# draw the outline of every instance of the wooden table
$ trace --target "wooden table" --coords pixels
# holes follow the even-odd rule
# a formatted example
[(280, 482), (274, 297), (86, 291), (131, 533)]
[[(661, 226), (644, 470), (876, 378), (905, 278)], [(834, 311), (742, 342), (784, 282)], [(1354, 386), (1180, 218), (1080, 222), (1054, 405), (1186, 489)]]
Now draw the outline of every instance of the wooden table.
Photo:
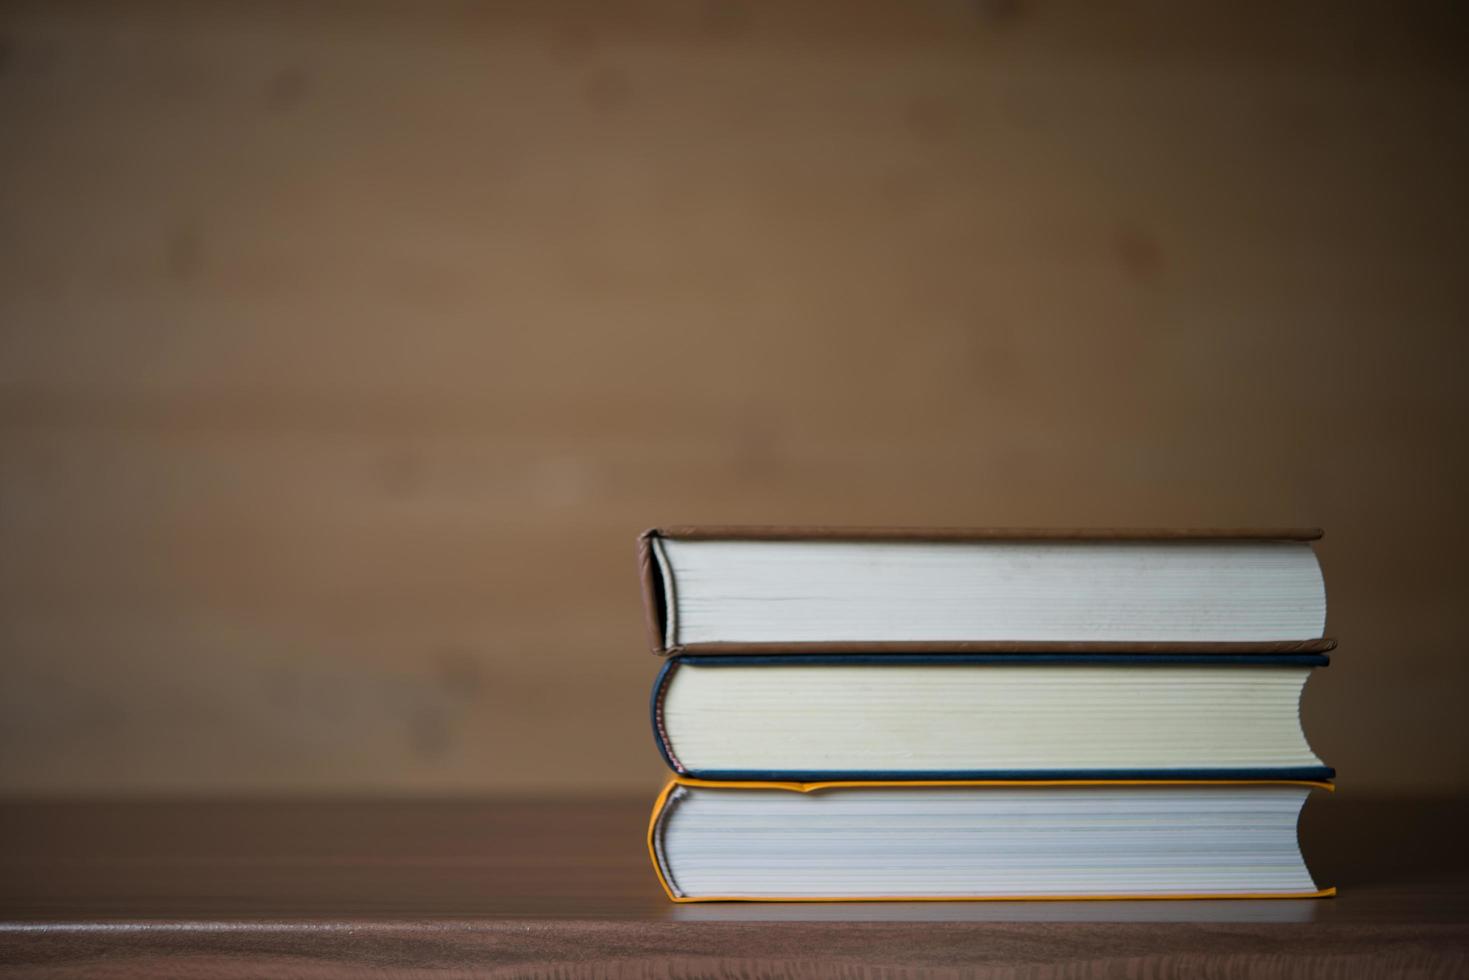
[(0, 809), (0, 974), (34, 976), (342, 977), (381, 974), (420, 976), (819, 976), (1214, 977), (1395, 975), (1469, 977), (1469, 866), (1463, 841), (1469, 806), (1460, 801), (1313, 799), (1302, 822), (1310, 859), (1321, 880), (1341, 887), (1337, 900), (1203, 902), (670, 905), (654, 883), (642, 845), (648, 800), (175, 801), (10, 803)]

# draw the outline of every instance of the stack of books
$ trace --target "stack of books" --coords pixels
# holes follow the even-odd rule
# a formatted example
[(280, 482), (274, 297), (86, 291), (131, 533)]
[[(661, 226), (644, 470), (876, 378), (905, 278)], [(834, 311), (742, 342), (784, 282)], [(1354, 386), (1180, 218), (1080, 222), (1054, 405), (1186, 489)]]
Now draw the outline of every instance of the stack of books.
[(1299, 721), (1299, 701), (1312, 670), (1327, 665), (1325, 589), (1310, 530), (1151, 530), (879, 529), (704, 526), (654, 529), (638, 542), (647, 617), (654, 648), (668, 658), (653, 687), (652, 714), (656, 742), (674, 777), (656, 802), (647, 841), (659, 879), (673, 901), (1321, 897), (1296, 841), (1297, 815), (1312, 789), (1330, 789), (1333, 772), (1310, 750)]

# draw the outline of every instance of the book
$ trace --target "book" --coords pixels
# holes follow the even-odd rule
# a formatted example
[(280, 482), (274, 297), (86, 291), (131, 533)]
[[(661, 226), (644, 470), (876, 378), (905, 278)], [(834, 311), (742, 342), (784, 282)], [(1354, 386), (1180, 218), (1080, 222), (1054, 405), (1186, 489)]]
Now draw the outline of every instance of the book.
[(647, 625), (653, 648), (660, 653), (921, 652), (1104, 650), (1191, 652), (1321, 652), (1335, 645), (1325, 635), (1325, 587), (1312, 543), (1321, 533), (1315, 529), (1157, 530), (1088, 530), (840, 528), (695, 526), (654, 528), (641, 536), (639, 550)]
[(1297, 817), (1311, 789), (1331, 786), (1314, 782), (998, 783), (751, 783), (735, 785), (676, 778), (658, 797), (648, 831), (648, 846), (659, 881), (674, 902), (731, 901), (1274, 898), (1324, 897), (1335, 893), (1313, 881), (1296, 841)]
[(1311, 671), (1330, 662), (1325, 655), (1028, 654), (714, 656), (687, 654), (668, 659), (655, 683), (652, 700), (653, 733), (666, 762), (675, 772), (708, 780), (764, 781), (1009, 779), (1330, 779), (1334, 774), (1310, 748), (1300, 725), (1299, 703)]

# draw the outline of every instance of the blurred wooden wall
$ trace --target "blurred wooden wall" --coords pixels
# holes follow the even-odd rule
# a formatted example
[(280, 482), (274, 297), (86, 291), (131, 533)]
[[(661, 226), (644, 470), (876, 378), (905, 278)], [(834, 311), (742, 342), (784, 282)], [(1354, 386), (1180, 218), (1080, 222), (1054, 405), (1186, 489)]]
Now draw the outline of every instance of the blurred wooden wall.
[(754, 4), (9, 3), (0, 8), (0, 793), (652, 788), (661, 771), (645, 727), (646, 690), (658, 664), (644, 651), (633, 563), (634, 534), (656, 522), (1092, 524), (1321, 524), (1338, 657), (1308, 692), (1307, 729), (1352, 792), (1469, 787), (1464, 635), (1469, 163), (1465, 32), (1453, 5), (1032, 3)]

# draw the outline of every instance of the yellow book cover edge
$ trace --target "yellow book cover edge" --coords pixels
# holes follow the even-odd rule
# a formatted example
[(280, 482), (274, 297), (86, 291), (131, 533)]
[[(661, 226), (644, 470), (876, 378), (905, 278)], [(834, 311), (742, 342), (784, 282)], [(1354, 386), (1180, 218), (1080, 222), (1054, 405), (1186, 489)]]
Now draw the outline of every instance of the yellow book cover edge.
[(672, 889), (658, 856), (656, 842), (657, 826), (669, 796), (678, 786), (791, 791), (805, 793), (837, 788), (915, 787), (933, 786), (1042, 787), (1065, 786), (1119, 786), (1258, 784), (1300, 785), (1335, 792), (1335, 786), (1328, 782), (1296, 780), (1058, 780), (1032, 781), (974, 780), (779, 782), (717, 781), (676, 776), (664, 786), (655, 800), (647, 831), (647, 847), (656, 878), (669, 900), (676, 903), (721, 902), (938, 902), (1025, 901), (1030, 902), (1290, 899), (1327, 898), (1337, 895), (1336, 887), (1296, 893), (1225, 893), (1052, 895), (992, 896), (873, 896), (851, 897), (810, 896), (757, 897), (741, 896), (678, 896)]

